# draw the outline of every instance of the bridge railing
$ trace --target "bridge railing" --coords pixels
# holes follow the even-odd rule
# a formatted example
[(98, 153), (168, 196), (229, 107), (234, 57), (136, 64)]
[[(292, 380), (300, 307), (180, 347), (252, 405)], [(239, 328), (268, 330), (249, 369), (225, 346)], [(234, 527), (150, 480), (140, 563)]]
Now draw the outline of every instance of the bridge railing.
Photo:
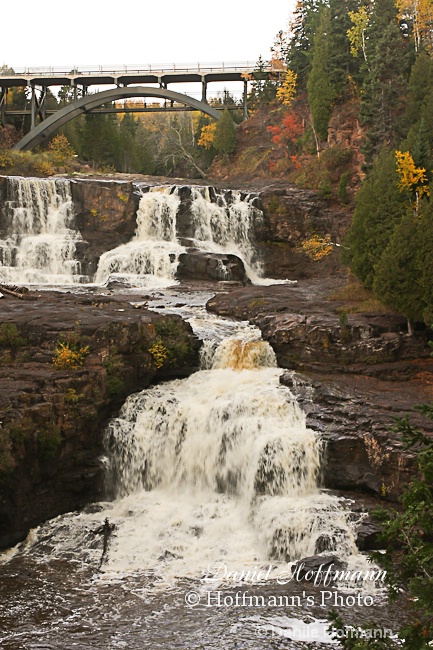
[[(246, 61), (244, 62), (222, 62), (200, 63), (166, 63), (115, 65), (66, 66), (58, 67), (26, 67), (14, 68), (12, 72), (0, 70), (0, 76), (41, 76), (45, 77), (63, 75), (85, 76), (98, 74), (119, 76), (123, 74), (138, 74), (167, 73), (173, 72), (178, 73), (198, 72), (203, 73), (216, 71), (233, 72), (252, 72), (258, 67), (255, 62)], [(271, 70), (271, 66), (267, 66), (266, 70)]]

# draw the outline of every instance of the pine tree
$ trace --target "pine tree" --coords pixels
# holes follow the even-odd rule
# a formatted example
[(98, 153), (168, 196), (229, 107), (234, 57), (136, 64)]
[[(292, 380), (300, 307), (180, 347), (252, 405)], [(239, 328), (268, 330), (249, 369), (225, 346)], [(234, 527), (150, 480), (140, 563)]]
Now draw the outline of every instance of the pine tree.
[(266, 70), (267, 63), (260, 56), (257, 62), (256, 67), (253, 73), (253, 79), (250, 97), (250, 107), (254, 110), (264, 106), (267, 106), (275, 99), (277, 87), (275, 82), (269, 79), (269, 76)]
[(287, 65), (298, 77), (298, 81), (300, 88), (305, 88), (307, 80), (308, 74), (311, 68), (311, 51), (313, 44), (314, 38), (319, 22), (320, 17), (319, 13), (321, 8), (326, 5), (325, 0), (298, 0), (294, 13), (290, 31), (291, 35), (287, 56)]
[(424, 300), (424, 291), (419, 282), (423, 264), (422, 255), (420, 249), (422, 243), (420, 239), (421, 231), (420, 220), (410, 209), (396, 227), (386, 248), (381, 257), (376, 269), (373, 287), (375, 293), (383, 303), (395, 309), (411, 321), (422, 321), (425, 310), (427, 306)]
[(233, 153), (236, 147), (237, 141), (237, 136), (236, 127), (231, 117), (229, 110), (226, 107), (217, 123), (215, 133), (214, 141), (213, 143), (215, 148), (219, 153), (226, 154)]
[(371, 170), (358, 193), (356, 201), (356, 206), (351, 226), (345, 240), (346, 249), (343, 254), (344, 260), (349, 263), (354, 274), (369, 287), (373, 286), (375, 275), (375, 268), (389, 242), (394, 230), (406, 212), (408, 206), (402, 200), (402, 196), (398, 187), (399, 179), (396, 168), (395, 155), (384, 147), (374, 162)]
[(313, 119), (315, 129), (320, 139), (326, 141), (327, 139), (327, 131), (333, 103), (336, 96), (336, 88), (332, 78), (331, 66), (332, 60), (332, 47), (330, 42), (331, 26), (331, 16), (329, 8), (323, 8), (321, 14), (319, 24), (315, 36), (312, 51), (312, 64), (307, 83), (308, 100)]
[(360, 114), (361, 119), (368, 128), (366, 145), (364, 150), (368, 164), (377, 155), (384, 143), (391, 146), (395, 143), (398, 137), (398, 120), (404, 109), (405, 83), (401, 73), (402, 65), (402, 43), (398, 27), (394, 25), (389, 25), (377, 45), (375, 54), (371, 59), (371, 68), (365, 83), (363, 91), (363, 99)]

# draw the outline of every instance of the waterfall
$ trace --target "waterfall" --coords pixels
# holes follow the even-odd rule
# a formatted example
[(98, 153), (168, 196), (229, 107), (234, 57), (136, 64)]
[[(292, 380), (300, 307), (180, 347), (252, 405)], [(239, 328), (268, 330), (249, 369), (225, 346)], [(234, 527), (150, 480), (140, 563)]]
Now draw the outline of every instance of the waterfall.
[[(133, 240), (101, 255), (95, 279), (96, 284), (104, 284), (110, 279), (126, 280), (131, 284), (152, 287), (165, 287), (174, 284), (179, 255), (187, 250), (180, 242), (204, 252), (234, 254), (243, 259), (248, 277), (255, 283), (260, 283), (261, 267), (254, 248), (254, 222), (263, 214), (253, 205), (254, 197), (244, 197), (238, 191), (218, 192), (207, 187), (202, 188), (194, 187), (190, 188), (190, 199), (186, 214), (179, 218), (181, 200), (178, 187), (154, 187), (141, 197), (137, 214), (137, 227)], [(230, 279), (223, 262), (219, 259), (221, 279)]]
[(254, 226), (255, 220), (261, 217), (261, 213), (253, 204), (253, 200), (248, 196), (243, 199), (240, 191), (230, 191), (227, 198), (225, 192), (217, 192), (213, 202), (208, 186), (204, 188), (192, 188), (191, 194), (192, 202), (190, 211), (194, 245), (203, 250), (220, 253), (227, 253), (236, 255), (243, 260), (249, 277), (253, 282), (260, 276), (262, 269), (254, 247)]
[(96, 284), (104, 284), (110, 279), (118, 279), (125, 280), (135, 285), (144, 285), (148, 287), (163, 287), (173, 284), (178, 261), (179, 254), (185, 250), (178, 242), (176, 232), (176, 216), (180, 200), (177, 192), (169, 188), (152, 188), (141, 197), (136, 219), (137, 223), (136, 231), (133, 239), (128, 243), (106, 252), (100, 258), (95, 279)]
[(8, 196), (14, 197), (6, 203), (6, 238), (0, 241), (0, 281), (12, 284), (69, 284), (79, 281), (79, 263), (74, 259), (77, 241), (82, 238), (74, 228), (71, 190), (69, 181), (64, 180), (24, 178), (12, 177), (8, 179)]
[[(262, 218), (262, 212), (255, 205), (256, 196), (246, 196), (235, 190), (226, 191), (205, 187), (179, 188), (174, 186), (148, 187), (141, 197), (136, 217), (136, 230), (132, 241), (102, 253), (93, 282), (101, 286), (114, 279), (124, 281), (133, 286), (152, 288), (163, 288), (174, 284), (180, 254), (189, 251), (186, 247), (207, 253), (236, 255), (243, 260), (248, 278), (255, 284), (275, 282), (261, 279), (262, 270), (254, 244), (255, 223)], [(6, 202), (4, 235), (0, 242), (0, 281), (11, 284), (66, 285), (86, 280), (80, 273), (80, 263), (77, 259), (76, 243), (83, 240), (81, 234), (75, 229), (70, 181), (62, 179), (32, 179), (9, 177), (7, 195), (12, 198)], [(231, 272), (221, 259), (215, 259), (220, 279), (231, 279)], [(181, 195), (186, 198), (181, 204)]]
[(143, 558), (139, 550), (140, 542), (145, 548), (146, 561), (170, 557), (178, 571), (200, 574), (209, 562), (222, 561), (243, 566), (254, 557), (261, 560), (292, 561), (321, 552), (336, 552), (347, 559), (357, 553), (350, 513), (342, 509), (337, 498), (319, 490), (322, 445), (317, 435), (306, 427), (305, 417), (289, 390), (281, 385), (273, 351), (267, 343), (251, 335), (251, 327), (245, 337), (236, 335), (223, 340), (216, 349), (209, 340), (202, 357), (205, 368), (185, 380), (174, 380), (128, 397), (118, 417), (110, 422), (106, 434), (108, 465), (107, 483), (114, 497), (112, 517), (121, 522), (116, 545), (111, 551), (112, 569), (137, 568)]

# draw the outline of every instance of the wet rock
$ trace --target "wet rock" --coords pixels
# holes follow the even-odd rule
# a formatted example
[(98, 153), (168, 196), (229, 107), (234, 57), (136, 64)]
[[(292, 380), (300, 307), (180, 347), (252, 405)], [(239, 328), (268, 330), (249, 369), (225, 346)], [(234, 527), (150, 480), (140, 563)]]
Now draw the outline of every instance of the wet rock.
[(380, 365), (408, 359), (430, 357), (427, 345), (427, 332), (419, 331), (412, 337), (407, 336), (406, 319), (396, 313), (382, 314), (348, 314), (345, 322), (341, 320), (336, 310), (338, 304), (330, 303), (327, 298), (337, 283), (327, 277), (321, 280), (299, 281), (295, 284), (264, 287), (256, 286), (217, 295), (206, 303), (208, 310), (219, 314), (248, 320), (260, 328), (264, 339), (271, 344), (277, 356), (279, 365), (283, 367), (310, 371), (359, 372), (373, 374)]
[(209, 253), (197, 250), (190, 250), (186, 253), (182, 253), (179, 257), (179, 262), (175, 276), (179, 279), (215, 280), (234, 281), (245, 283), (249, 282), (246, 274), (244, 265), (241, 259), (234, 255), (226, 254)]
[(378, 550), (383, 548), (383, 544), (378, 540), (382, 531), (381, 526), (370, 518), (367, 518), (358, 525), (356, 529), (356, 544), (360, 551)]
[(319, 584), (323, 581), (323, 575), (330, 569), (329, 575), (332, 577), (335, 571), (340, 571), (346, 568), (347, 564), (341, 561), (337, 555), (314, 555), (300, 560), (293, 566), (292, 571), (297, 580), (302, 581)]

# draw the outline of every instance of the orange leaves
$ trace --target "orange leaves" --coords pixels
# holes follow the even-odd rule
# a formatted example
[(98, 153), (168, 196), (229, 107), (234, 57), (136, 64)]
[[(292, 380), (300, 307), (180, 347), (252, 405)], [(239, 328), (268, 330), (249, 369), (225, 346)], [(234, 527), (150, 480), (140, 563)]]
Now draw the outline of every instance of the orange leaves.
[(297, 115), (292, 112), (287, 112), (284, 116), (281, 122), (281, 126), (278, 125), (274, 126), (268, 126), (267, 129), (272, 135), (272, 142), (275, 144), (279, 144), (283, 143), (287, 144), (291, 143), (295, 143), (297, 139), (301, 134), (303, 130), (302, 124), (300, 122)]

